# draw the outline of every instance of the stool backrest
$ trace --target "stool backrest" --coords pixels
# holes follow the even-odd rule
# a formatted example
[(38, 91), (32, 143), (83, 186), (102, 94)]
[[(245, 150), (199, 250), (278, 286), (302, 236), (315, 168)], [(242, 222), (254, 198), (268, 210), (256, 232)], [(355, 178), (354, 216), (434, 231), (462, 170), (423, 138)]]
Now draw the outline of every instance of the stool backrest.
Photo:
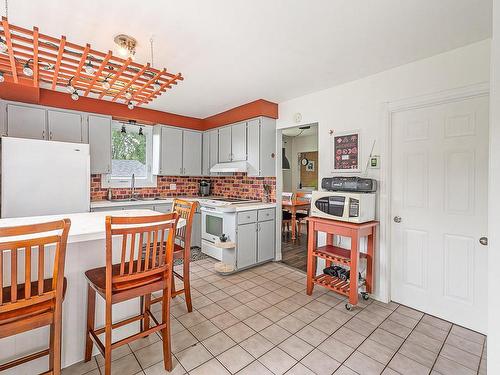
[[(172, 268), (173, 254), (174, 234), (177, 228), (178, 214), (174, 213), (167, 214), (135, 217), (106, 217), (106, 292), (113, 290), (123, 290), (138, 286), (141, 282), (148, 283), (157, 278), (166, 277), (168, 270)], [(113, 236), (121, 237), (119, 269), (113, 273)]]
[(186, 224), (183, 228), (178, 228), (176, 234), (176, 242), (181, 246), (186, 249), (190, 248), (191, 234), (192, 224), (194, 216), (198, 203), (199, 202), (193, 201), (189, 201), (178, 199), (174, 199), (172, 208), (172, 212), (176, 212), (180, 218), (186, 219)]
[(312, 198), (312, 193), (308, 192), (297, 192), (296, 194), (296, 198), (299, 200), (309, 201), (310, 202)]
[[(11, 227), (0, 228), (0, 313), (11, 311), (51, 300), (62, 302), (63, 294), (65, 256), (68, 234), (71, 224), (70, 219), (63, 219), (57, 221)], [(52, 268), (52, 283), (48, 285), (45, 281), (45, 268)], [(10, 277), (4, 277), (4, 269), (10, 268)], [(4, 286), (4, 279), (9, 279), (8, 284)], [(18, 282), (18, 278), (22, 278), (23, 282)], [(18, 288), (23, 294), (19, 295)], [(53, 259), (51, 253), (54, 248)], [(48, 263), (52, 261), (52, 267)]]

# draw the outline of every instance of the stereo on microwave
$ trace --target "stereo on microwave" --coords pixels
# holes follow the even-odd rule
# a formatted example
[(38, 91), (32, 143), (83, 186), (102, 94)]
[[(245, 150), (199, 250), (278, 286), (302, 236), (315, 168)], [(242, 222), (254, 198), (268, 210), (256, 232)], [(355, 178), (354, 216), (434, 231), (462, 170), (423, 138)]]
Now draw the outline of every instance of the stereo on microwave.
[(371, 221), (375, 219), (376, 193), (370, 193), (342, 192), (324, 191), (313, 191), (311, 202), (311, 216), (355, 223), (362, 223)]

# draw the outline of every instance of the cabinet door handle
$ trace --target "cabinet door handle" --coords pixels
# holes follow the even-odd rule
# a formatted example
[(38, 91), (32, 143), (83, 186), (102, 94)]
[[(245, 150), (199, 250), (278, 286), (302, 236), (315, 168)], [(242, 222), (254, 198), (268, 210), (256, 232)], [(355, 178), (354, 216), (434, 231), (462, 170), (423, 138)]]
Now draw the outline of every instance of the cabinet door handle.
[(181, 166), (180, 171), (180, 173), (181, 175), (183, 170)]
[(49, 139), (52, 140), (52, 131), (50, 131), (49, 135)]
[(45, 137), (45, 130), (43, 130), (42, 133), (42, 139), (46, 138)]

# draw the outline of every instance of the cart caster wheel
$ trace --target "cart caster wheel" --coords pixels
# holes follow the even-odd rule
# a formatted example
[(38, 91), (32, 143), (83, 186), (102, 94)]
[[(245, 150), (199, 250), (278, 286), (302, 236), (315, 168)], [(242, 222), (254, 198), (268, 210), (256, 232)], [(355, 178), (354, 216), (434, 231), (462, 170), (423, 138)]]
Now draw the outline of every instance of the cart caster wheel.
[(364, 293), (361, 293), (363, 300), (365, 300), (365, 301), (369, 299), (369, 294), (366, 292), (362, 292)]
[(345, 306), (346, 310), (351, 311), (352, 311), (353, 307), (350, 303), (346, 303)]

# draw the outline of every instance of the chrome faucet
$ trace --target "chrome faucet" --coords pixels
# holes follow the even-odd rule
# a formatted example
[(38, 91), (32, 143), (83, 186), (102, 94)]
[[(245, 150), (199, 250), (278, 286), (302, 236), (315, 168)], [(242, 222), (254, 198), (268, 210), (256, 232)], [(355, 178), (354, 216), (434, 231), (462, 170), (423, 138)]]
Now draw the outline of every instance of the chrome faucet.
[(135, 200), (134, 196), (135, 194), (135, 174), (132, 174), (131, 183), (131, 195), (130, 200)]

